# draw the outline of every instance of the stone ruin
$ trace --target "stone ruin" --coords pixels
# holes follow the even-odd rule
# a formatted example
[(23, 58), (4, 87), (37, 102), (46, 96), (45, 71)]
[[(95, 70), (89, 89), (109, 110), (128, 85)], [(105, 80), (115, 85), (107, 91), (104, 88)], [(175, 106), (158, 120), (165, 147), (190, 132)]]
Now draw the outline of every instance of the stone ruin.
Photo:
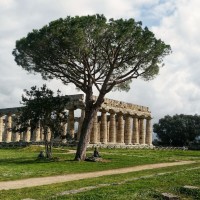
[[(139, 145), (152, 146), (152, 140), (151, 113), (148, 107), (133, 104), (105, 98), (104, 102), (101, 107), (95, 118), (93, 123), (93, 127), (88, 143), (95, 145), (107, 144), (118, 145)], [(43, 131), (38, 123), (37, 129), (32, 130), (29, 127), (26, 132), (21, 133), (12, 131), (15, 124), (14, 119), (17, 114), (19, 108), (5, 108), (0, 110), (0, 142), (10, 143), (11, 142), (42, 142), (44, 139)], [(77, 142), (79, 140), (81, 127), (84, 117), (84, 110), (85, 106), (84, 101), (84, 94), (80, 94), (76, 95), (69, 95), (70, 102), (66, 106), (66, 110), (68, 110), (68, 115), (67, 122), (63, 126), (63, 134), (64, 138), (67, 134), (72, 138), (76, 138)], [(75, 117), (75, 111), (79, 110), (80, 115), (79, 117)], [(49, 138), (51, 133), (49, 129)], [(94, 96), (94, 101), (96, 98)]]

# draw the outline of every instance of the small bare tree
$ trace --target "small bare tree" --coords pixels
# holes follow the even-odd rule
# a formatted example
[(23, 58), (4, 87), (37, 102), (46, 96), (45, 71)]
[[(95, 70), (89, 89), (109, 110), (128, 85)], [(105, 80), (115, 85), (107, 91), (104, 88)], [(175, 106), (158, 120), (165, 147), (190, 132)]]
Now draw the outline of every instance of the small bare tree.
[[(22, 131), (25, 131), (30, 126), (34, 131), (37, 127), (39, 123), (44, 132), (45, 150), (47, 158), (52, 158), (52, 142), (55, 135), (61, 136), (63, 129), (63, 123), (66, 123), (67, 119), (66, 118), (65, 107), (68, 101), (68, 97), (64, 96), (60, 96), (60, 91), (57, 92), (57, 96), (53, 96), (53, 92), (44, 85), (40, 89), (35, 86), (31, 87), (31, 91), (25, 90), (25, 95), (22, 95), (22, 105), (24, 106), (19, 109), (19, 113), (20, 113), (17, 124), (20, 125)], [(49, 129), (51, 131), (50, 138), (48, 137), (48, 133)]]

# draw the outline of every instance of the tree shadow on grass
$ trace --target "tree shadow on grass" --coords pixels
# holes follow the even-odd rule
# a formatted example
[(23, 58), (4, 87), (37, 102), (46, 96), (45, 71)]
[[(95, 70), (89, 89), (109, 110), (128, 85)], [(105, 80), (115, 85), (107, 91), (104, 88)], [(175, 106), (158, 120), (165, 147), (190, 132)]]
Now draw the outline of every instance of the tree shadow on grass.
[(46, 163), (51, 163), (56, 162), (54, 163), (65, 162), (73, 163), (78, 162), (73, 159), (69, 159), (57, 157), (52, 157), (51, 159), (47, 158), (38, 159), (37, 157), (32, 157), (26, 158), (23, 157), (19, 158), (8, 158), (0, 159), (0, 166), (3, 166), (17, 164), (17, 165), (24, 164), (29, 164)]
[(7, 159), (0, 159), (0, 166), (3, 166), (15, 164), (32, 164), (36, 163), (36, 159), (28, 159), (20, 158), (22, 159), (18, 158), (17, 159), (15, 158), (11, 158)]
[(0, 159), (0, 166), (3, 166), (15, 164), (29, 164), (44, 163), (55, 162), (59, 162), (64, 161), (56, 158), (52, 159), (45, 159), (29, 158), (10, 158), (8, 159)]

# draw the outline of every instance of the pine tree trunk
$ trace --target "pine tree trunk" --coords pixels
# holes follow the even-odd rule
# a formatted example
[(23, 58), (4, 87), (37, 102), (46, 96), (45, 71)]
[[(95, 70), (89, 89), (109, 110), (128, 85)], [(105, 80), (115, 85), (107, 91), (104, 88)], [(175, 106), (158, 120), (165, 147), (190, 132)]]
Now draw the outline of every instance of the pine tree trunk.
[(46, 125), (44, 129), (44, 134), (45, 146), (45, 150), (46, 158), (51, 159), (52, 157), (52, 143), (51, 138), (49, 142), (48, 139), (48, 135), (47, 137), (48, 132), (48, 128)]
[(45, 141), (46, 157), (46, 158), (51, 159), (52, 157), (52, 143), (48, 141)]
[(85, 105), (86, 105), (85, 110), (85, 116), (81, 129), (80, 137), (77, 148), (76, 155), (74, 160), (81, 161), (85, 160), (86, 156), (86, 151), (89, 138), (90, 134), (92, 130), (93, 126), (94, 117), (100, 108), (104, 100), (105, 93), (102, 92), (99, 96), (96, 102), (94, 102), (93, 97), (92, 86), (90, 89), (89, 87), (87, 94), (86, 92), (86, 96)]
[(80, 161), (81, 159), (81, 161), (85, 160), (86, 156), (86, 152), (89, 136), (92, 130), (94, 117), (97, 111), (96, 109), (91, 109), (93, 110), (87, 111), (85, 113), (85, 118), (84, 118), (82, 126), (81, 131), (79, 142), (77, 148), (76, 157), (75, 155), (75, 160)]

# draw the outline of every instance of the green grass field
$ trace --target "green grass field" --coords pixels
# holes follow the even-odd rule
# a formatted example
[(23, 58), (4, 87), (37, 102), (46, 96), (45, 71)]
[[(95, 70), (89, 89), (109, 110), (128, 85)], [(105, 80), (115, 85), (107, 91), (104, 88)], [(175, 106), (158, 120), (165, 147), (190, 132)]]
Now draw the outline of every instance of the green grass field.
[[(57, 162), (37, 161), (36, 159), (41, 147), (27, 147), (29, 148), (17, 149), (0, 149), (0, 179), (1, 181), (22, 179), (32, 177), (50, 176), (52, 175), (76, 173), (95, 171), (141, 165), (145, 164), (165, 162), (171, 162), (181, 160), (190, 160), (197, 161), (197, 163), (188, 165), (169, 167), (159, 169), (142, 171), (129, 173), (82, 180), (36, 187), (5, 191), (0, 191), (0, 199), (17, 199), (24, 199), (28, 198), (37, 199), (98, 199), (127, 199), (125, 200), (134, 199), (161, 199), (160, 193), (165, 192), (170, 192), (179, 195), (183, 199), (200, 199), (200, 192), (198, 191), (191, 194), (183, 193), (181, 189), (182, 186), (187, 185), (200, 186), (200, 151), (162, 150), (148, 150), (114, 149), (99, 149), (102, 156), (107, 162), (99, 162), (95, 163), (91, 162), (73, 162), (74, 154), (68, 154), (68, 149), (54, 149), (54, 156), (59, 158)], [(90, 186), (95, 186), (97, 188), (75, 194), (60, 195), (61, 192), (87, 187)], [(92, 154), (92, 150), (88, 150), (88, 156)], [(102, 184), (107, 184), (106, 186), (102, 186)]]

